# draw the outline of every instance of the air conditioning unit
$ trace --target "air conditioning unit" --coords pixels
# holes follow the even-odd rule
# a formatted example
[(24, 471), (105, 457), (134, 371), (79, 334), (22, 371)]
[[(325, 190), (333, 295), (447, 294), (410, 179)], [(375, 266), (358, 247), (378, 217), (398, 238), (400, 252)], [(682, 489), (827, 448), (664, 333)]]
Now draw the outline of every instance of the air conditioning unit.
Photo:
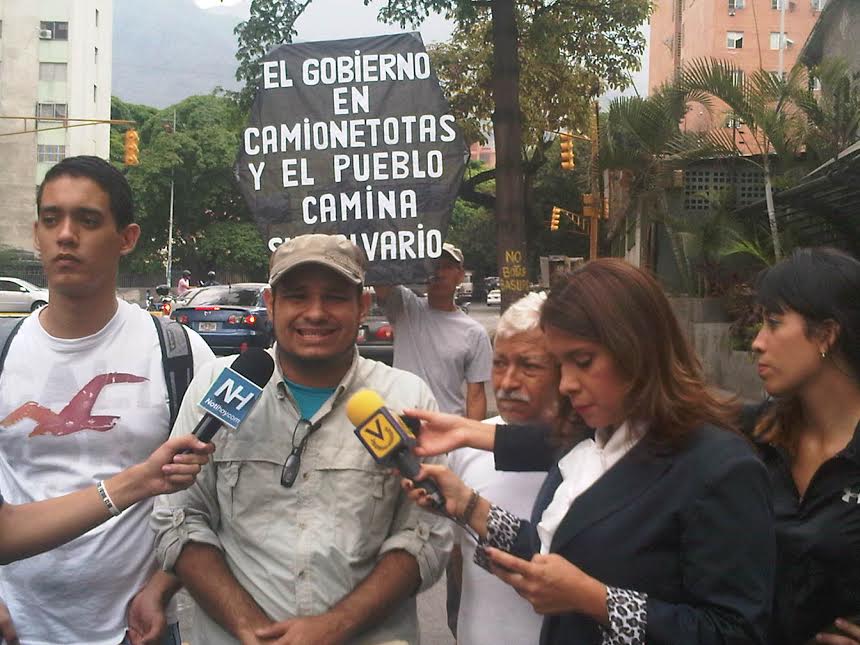
[(728, 11), (728, 15), (731, 17), (732, 17), (736, 15), (736, 12), (734, 8), (730, 8)]
[(39, 35), (40, 39), (53, 39), (53, 34), (52, 30), (48, 29), (42, 29), (39, 31)]

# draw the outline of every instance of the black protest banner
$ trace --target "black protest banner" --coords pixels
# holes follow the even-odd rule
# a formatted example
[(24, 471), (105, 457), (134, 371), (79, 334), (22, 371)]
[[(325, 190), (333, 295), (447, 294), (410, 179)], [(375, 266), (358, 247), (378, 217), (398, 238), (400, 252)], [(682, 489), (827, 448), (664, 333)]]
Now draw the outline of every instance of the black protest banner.
[(271, 251), (286, 239), (308, 233), (341, 233), (351, 238), (369, 258), (367, 283), (382, 284), (423, 281), (432, 270), (433, 261), (440, 254), (468, 154), (459, 129), (455, 124), (419, 34), (409, 33), (367, 38), (283, 45), (269, 53), (263, 63), (261, 86), (251, 110), (235, 169), (243, 195)]

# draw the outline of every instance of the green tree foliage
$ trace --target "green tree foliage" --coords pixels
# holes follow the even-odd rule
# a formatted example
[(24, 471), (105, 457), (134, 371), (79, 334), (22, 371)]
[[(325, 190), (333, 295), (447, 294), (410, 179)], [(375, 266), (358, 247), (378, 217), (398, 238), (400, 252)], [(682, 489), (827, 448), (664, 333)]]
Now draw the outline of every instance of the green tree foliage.
[(246, 110), (251, 106), (261, 78), (260, 61), (272, 48), (284, 43), (291, 43), (296, 32), (292, 26), (312, 0), (297, 1), (291, 0), (251, 0), (249, 19), (238, 24), (233, 30), (238, 39), (236, 80), (244, 83), (244, 87), (234, 95), (242, 109)]
[[(251, 270), (266, 266), (268, 254), (258, 233), (258, 255), (254, 261), (247, 230), (254, 225), (234, 182), (232, 169), (244, 119), (235, 102), (224, 96), (191, 96), (176, 105), (151, 114), (140, 127), (140, 165), (127, 168), (127, 175), (136, 199), (138, 220), (143, 231), (137, 249), (128, 259), (125, 269), (140, 272), (161, 270), (164, 266), (168, 235), (171, 177), (174, 182), (174, 265), (200, 272), (204, 268)], [(231, 230), (237, 237), (236, 246), (228, 253), (223, 241)], [(176, 111), (176, 129), (172, 127)], [(209, 240), (210, 235), (222, 241)]]

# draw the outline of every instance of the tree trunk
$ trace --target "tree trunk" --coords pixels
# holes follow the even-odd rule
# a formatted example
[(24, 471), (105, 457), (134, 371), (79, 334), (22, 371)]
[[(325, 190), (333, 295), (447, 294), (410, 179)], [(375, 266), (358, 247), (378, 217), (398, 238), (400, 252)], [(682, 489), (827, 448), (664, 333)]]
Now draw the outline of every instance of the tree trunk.
[(660, 220), (666, 229), (675, 263), (679, 271), (683, 287), (686, 291), (688, 295), (695, 295), (695, 286), (693, 283), (692, 274), (690, 266), (683, 243), (671, 220), (671, 215), (667, 196), (665, 190), (659, 189), (657, 200), (661, 211)]
[(779, 262), (782, 258), (782, 251), (777, 223), (773, 198), (773, 192), (770, 162), (766, 153), (763, 157), (763, 165), (765, 184), (765, 191), (769, 223), (772, 239), (775, 262)]
[(519, 102), (518, 32), (515, 0), (491, 0), (493, 34), (493, 93), (494, 105), (493, 122), (496, 150), (496, 215), (498, 247), (498, 260), (502, 311), (527, 292), (529, 286), (526, 261), (524, 195), (522, 164), (522, 126)]

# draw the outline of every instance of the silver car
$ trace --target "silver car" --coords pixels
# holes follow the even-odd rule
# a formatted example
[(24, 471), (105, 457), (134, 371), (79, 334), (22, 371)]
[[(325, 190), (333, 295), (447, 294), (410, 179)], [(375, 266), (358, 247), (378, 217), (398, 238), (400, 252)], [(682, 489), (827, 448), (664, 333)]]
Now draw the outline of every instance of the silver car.
[(24, 280), (12, 277), (0, 277), (0, 312), (27, 312), (34, 311), (48, 303), (49, 297), (47, 289), (32, 284)]

